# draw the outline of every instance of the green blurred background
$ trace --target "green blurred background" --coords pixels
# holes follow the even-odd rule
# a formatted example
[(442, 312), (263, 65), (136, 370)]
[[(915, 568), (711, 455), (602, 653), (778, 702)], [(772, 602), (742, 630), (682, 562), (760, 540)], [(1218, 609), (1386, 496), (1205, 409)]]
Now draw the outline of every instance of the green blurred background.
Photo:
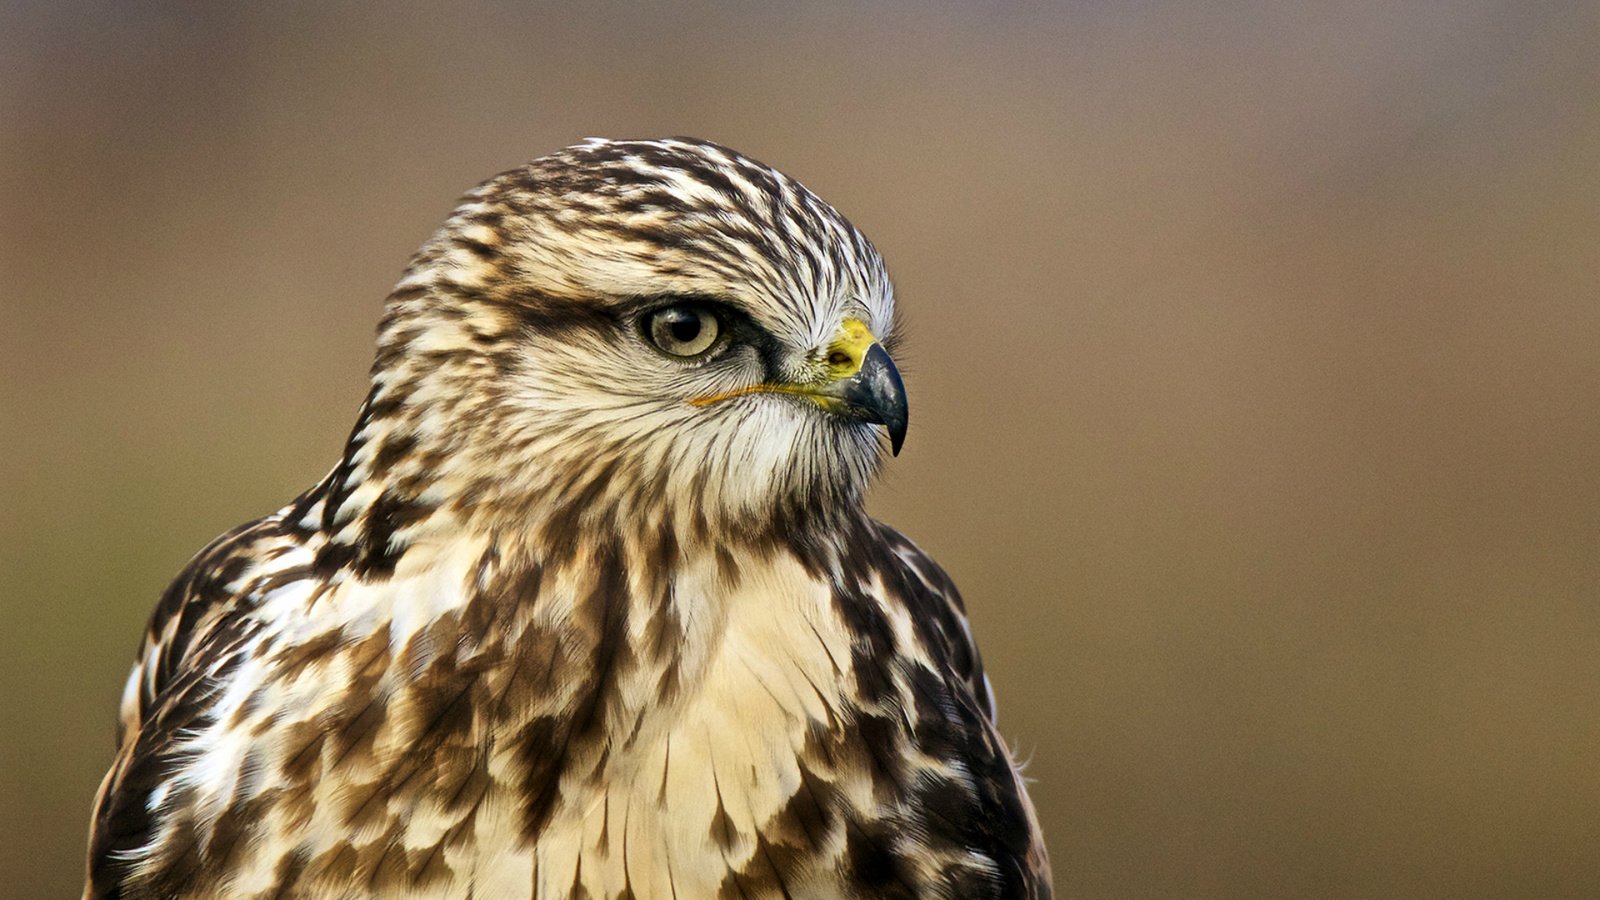
[(1077, 897), (1600, 897), (1600, 5), (1589, 3), (926, 3), (533, 7), (520, 4), (161, 4), (105, 2), (5, 5), (0, 26), (0, 456), (2, 891), (21, 898), (74, 894), (91, 795), (112, 751), (114, 706), (144, 619), (167, 579), (213, 534), (279, 506), (332, 465), (361, 396), (380, 303), (411, 252), (477, 180), (585, 136), (701, 135), (739, 148), (800, 178), (867, 231), (889, 260), (912, 331), (908, 369), (915, 428), (874, 499), (875, 509), (942, 559), (965, 591), (1000, 700), (1002, 729), (1027, 759), (1062, 895)]

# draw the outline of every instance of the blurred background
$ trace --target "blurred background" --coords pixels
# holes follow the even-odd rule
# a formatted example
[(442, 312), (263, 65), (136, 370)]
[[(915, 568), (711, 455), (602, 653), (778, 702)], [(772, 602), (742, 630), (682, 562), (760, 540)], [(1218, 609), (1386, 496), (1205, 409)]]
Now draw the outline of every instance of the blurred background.
[(476, 181), (583, 137), (692, 134), (729, 144), (798, 176), (869, 234), (889, 261), (909, 323), (913, 433), (874, 497), (875, 511), (929, 548), (963, 586), (1000, 700), (1000, 724), (1028, 765), (1064, 897), (1595, 897), (1600, 891), (1600, 3), (1201, 3), (1167, 2), (632, 5), (68, 3), (5, 4), (0, 29), (0, 603), (1, 895), (75, 896), (90, 800), (111, 755), (115, 702), (145, 619), (166, 581), (213, 535), (289, 500), (333, 464), (362, 395), (381, 302), (409, 255)]

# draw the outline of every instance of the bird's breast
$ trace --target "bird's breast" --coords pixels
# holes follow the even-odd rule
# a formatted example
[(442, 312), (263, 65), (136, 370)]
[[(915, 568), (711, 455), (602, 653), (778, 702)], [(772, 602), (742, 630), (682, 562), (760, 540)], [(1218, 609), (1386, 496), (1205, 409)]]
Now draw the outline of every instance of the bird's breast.
[[(835, 730), (850, 655), (849, 636), (831, 611), (829, 592), (794, 560), (780, 555), (745, 567), (734, 576), (711, 560), (682, 567), (665, 598), (632, 604), (626, 646), (611, 663), (613, 699), (599, 701), (607, 717), (600, 736), (567, 764), (560, 775), (560, 802), (531, 849), (538, 885), (552, 895), (562, 895), (581, 882), (595, 895), (714, 896), (767, 849), (763, 835), (780, 822), (806, 787), (808, 757), (818, 752), (812, 732)], [(662, 618), (669, 622), (673, 640), (661, 640)]]
[(383, 583), (344, 582), (331, 590), (288, 588), (261, 600), (261, 627), (219, 688), (214, 724), (194, 734), (163, 802), (202, 812), (192, 839), (205, 844), (235, 813), (250, 815), (229, 884), (245, 892), (283, 884), (283, 860), (294, 860), (294, 885), (310, 890), (360, 879), (377, 891), (422, 896), (569, 896), (582, 886), (593, 896), (712, 896), (734, 887), (756, 897), (774, 883), (773, 841), (805, 846), (818, 863), (785, 862), (783, 890), (796, 897), (837, 893), (831, 867), (846, 837), (823, 809), (853, 790), (829, 757), (844, 732), (852, 642), (825, 584), (785, 553), (745, 560), (735, 572), (713, 554), (685, 561), (665, 577), (647, 574), (621, 553), (600, 552), (586, 566), (490, 570), (478, 549), (466, 548), (404, 563)]

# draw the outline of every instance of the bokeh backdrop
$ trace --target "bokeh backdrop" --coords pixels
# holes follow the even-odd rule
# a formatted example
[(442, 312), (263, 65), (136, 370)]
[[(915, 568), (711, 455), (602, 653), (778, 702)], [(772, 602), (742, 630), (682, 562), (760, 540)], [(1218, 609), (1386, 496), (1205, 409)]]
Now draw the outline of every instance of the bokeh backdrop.
[(400, 267), (467, 188), (491, 174), (586, 136), (702, 135), (795, 174), (869, 233), (889, 260), (912, 331), (908, 372), (915, 427), (874, 498), (875, 510), (932, 550), (963, 586), (1000, 700), (1001, 727), (1026, 759), (1064, 897), (1597, 897), (1600, 879), (1600, 3), (1186, 2), (747, 4), (191, 4), (71, 1), (5, 5), (0, 26), (0, 502), (0, 752), (0, 895), (62, 898), (77, 891), (89, 801), (112, 750), (114, 704), (145, 618), (166, 580), (212, 535), (279, 506), (332, 465), (364, 389), (374, 323)]

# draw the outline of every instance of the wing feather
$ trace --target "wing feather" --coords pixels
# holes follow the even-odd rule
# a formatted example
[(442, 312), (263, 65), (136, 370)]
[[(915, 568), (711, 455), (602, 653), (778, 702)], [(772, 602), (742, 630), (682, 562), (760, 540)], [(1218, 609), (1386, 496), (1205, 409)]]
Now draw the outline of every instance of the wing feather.
[(240, 600), (260, 592), (254, 570), (261, 561), (275, 557), (298, 539), (279, 513), (239, 526), (214, 540), (190, 561), (164, 592), (150, 620), (121, 700), (116, 757), (97, 793), (90, 831), (85, 897), (118, 897), (129, 871), (155, 838), (155, 811), (161, 804), (176, 759), (173, 753), (174, 736), (203, 719), (224, 668), (237, 657), (242, 633), (251, 627), (247, 605)]
[(901, 565), (901, 578), (889, 578), (884, 588), (909, 611), (929, 654), (946, 675), (947, 694), (953, 707), (948, 712), (962, 736), (953, 761), (969, 772), (977, 800), (975, 814), (952, 819), (945, 823), (955, 839), (992, 859), (999, 871), (998, 897), (1043, 900), (1053, 895), (1051, 869), (1035, 813), (1016, 764), (996, 728), (993, 693), (969, 624), (963, 599), (950, 577), (935, 561), (902, 534), (879, 523), (880, 539)]

